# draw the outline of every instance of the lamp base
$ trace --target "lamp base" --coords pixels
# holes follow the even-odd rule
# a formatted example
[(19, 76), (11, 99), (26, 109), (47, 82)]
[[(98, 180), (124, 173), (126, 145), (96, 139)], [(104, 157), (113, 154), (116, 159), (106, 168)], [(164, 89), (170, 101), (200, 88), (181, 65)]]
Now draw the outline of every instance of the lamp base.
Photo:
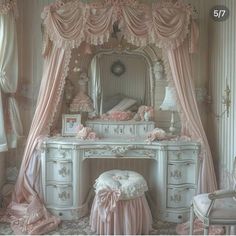
[(171, 111), (171, 123), (170, 121), (171, 125), (169, 129), (171, 135), (172, 135), (176, 132), (176, 128), (174, 126), (175, 122), (174, 121), (174, 111)]

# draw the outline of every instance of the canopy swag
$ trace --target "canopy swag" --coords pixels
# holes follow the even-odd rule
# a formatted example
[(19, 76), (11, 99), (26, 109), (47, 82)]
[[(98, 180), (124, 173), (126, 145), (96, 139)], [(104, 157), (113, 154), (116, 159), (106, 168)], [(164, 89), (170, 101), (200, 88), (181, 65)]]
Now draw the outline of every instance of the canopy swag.
[(15, 0), (0, 0), (0, 14), (8, 14), (9, 12), (13, 12), (15, 17), (19, 16), (18, 15), (17, 1)]
[[(114, 23), (118, 21), (118, 26), (128, 43), (138, 46), (144, 46), (148, 44), (155, 44), (157, 47), (174, 49), (180, 45), (184, 40), (189, 32), (192, 10), (191, 6), (178, 1), (174, 4), (170, 1), (160, 1), (149, 6), (144, 4), (140, 4), (135, 0), (107, 0), (95, 4), (86, 4), (76, 0), (65, 3), (61, 0), (45, 8), (42, 14), (43, 21), (46, 33), (55, 46), (66, 48), (73, 48), (77, 47), (84, 41), (94, 45), (100, 45), (108, 41)], [(63, 12), (58, 12), (59, 9), (63, 9)]]
[(190, 58), (189, 52), (195, 51), (198, 34), (197, 26), (192, 19), (192, 8), (181, 1), (160, 1), (150, 6), (131, 0), (108, 0), (97, 3), (85, 4), (77, 0), (71, 1), (58, 1), (46, 7), (42, 14), (44, 29), (44, 43), (43, 48), (44, 62), (43, 75), (35, 113), (29, 134), (20, 171), (15, 188), (12, 201), (7, 210), (13, 220), (12, 225), (15, 233), (32, 234), (44, 233), (56, 227), (59, 222), (57, 218), (48, 213), (43, 204), (42, 194), (39, 182), (39, 152), (38, 147), (42, 138), (48, 135), (55, 124), (62, 98), (63, 89), (68, 71), (69, 63), (72, 49), (78, 47), (83, 41), (95, 45), (100, 45), (108, 41), (115, 21), (127, 41), (137, 46), (144, 46), (152, 43), (166, 51), (166, 61), (169, 65), (171, 74), (176, 91), (183, 126), (182, 133), (200, 141), (202, 145), (201, 153), (202, 165), (199, 184), (200, 192), (216, 190), (216, 181), (210, 149), (207, 140), (201, 121), (197, 105), (192, 78)]

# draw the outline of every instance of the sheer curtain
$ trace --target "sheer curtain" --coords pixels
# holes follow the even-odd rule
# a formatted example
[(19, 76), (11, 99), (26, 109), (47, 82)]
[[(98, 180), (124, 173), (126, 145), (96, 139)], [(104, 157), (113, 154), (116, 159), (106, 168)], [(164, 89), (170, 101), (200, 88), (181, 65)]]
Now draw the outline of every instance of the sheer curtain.
[(15, 95), (17, 89), (18, 77), (18, 55), (17, 42), (16, 31), (15, 18), (13, 9), (11, 9), (7, 12), (2, 12), (0, 4), (0, 152), (6, 151), (10, 148), (13, 148), (17, 146), (17, 139), (23, 135), (23, 129), (20, 117), (20, 115)]

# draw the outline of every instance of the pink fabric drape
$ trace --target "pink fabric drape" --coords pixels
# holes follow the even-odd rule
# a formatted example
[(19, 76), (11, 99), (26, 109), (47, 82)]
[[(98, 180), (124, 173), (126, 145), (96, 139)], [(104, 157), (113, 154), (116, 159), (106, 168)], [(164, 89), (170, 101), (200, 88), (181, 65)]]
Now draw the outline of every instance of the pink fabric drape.
[(99, 190), (96, 194), (97, 195), (98, 207), (99, 214), (102, 220), (105, 221), (110, 221), (111, 216), (112, 212), (116, 209), (117, 201), (118, 203), (121, 193), (120, 189), (114, 190), (109, 187), (106, 188), (108, 189), (103, 189)]
[[(180, 1), (173, 3), (170, 1), (160, 1), (151, 7), (139, 4), (134, 0), (120, 1), (106, 0), (104, 4), (84, 4), (77, 0), (66, 3), (59, 1), (45, 8), (43, 14), (45, 34), (44, 41), (44, 52), (45, 58), (44, 63), (43, 76), (36, 109), (29, 134), (18, 179), (15, 188), (12, 201), (5, 214), (1, 219), (13, 219), (13, 228), (16, 233), (35, 234), (45, 233), (57, 226), (60, 220), (48, 213), (43, 204), (42, 194), (39, 182), (40, 175), (39, 166), (39, 153), (36, 148), (42, 138), (49, 134), (50, 126), (53, 126), (57, 110), (59, 105), (70, 58), (71, 49), (79, 46), (81, 42), (86, 41), (94, 45), (98, 45), (108, 41), (112, 28), (113, 23), (118, 20), (120, 29), (123, 30), (124, 38), (129, 42), (137, 46), (143, 46), (149, 43), (154, 43), (158, 46), (168, 51), (168, 56), (180, 105), (181, 111), (184, 115), (183, 126), (186, 122), (186, 132), (190, 134), (193, 138), (200, 140), (202, 144), (202, 154), (203, 162), (202, 171), (200, 177), (200, 191), (203, 192), (213, 190), (216, 188), (215, 176), (210, 152), (206, 137), (201, 122), (195, 98), (191, 80), (192, 77), (191, 72), (190, 59), (187, 46), (183, 43), (188, 37), (190, 23), (191, 9)], [(195, 42), (195, 35), (193, 31), (191, 42)], [(124, 209), (123, 205), (117, 208)]]
[(109, 215), (109, 219), (105, 219), (101, 217), (100, 210), (101, 206), (100, 205), (100, 198), (96, 195), (93, 203), (91, 211), (90, 220), (91, 229), (100, 235), (135, 235), (148, 234), (152, 228), (152, 218), (151, 214), (145, 195), (129, 200), (120, 200), (116, 202), (115, 207)]
[[(70, 48), (78, 47), (83, 40), (95, 45), (98, 45), (108, 41), (114, 21), (118, 21), (124, 37), (128, 42), (137, 46), (144, 46), (149, 43), (153, 43), (162, 48), (176, 48), (182, 43), (187, 36), (189, 29), (191, 12), (191, 8), (181, 1), (177, 1), (174, 5), (171, 1), (161, 1), (150, 6), (144, 4), (140, 4), (135, 0), (120, 1), (106, 0), (106, 4), (101, 3), (93, 4), (87, 4), (77, 1), (72, 1), (65, 4), (61, 1), (46, 7), (42, 15), (47, 34), (53, 43), (59, 47)], [(58, 9), (64, 9), (59, 12)]]
[(70, 50), (66, 50), (61, 48), (52, 47), (50, 52), (45, 59), (43, 76), (39, 93), (35, 114), (32, 123), (27, 142), (20, 170), (13, 195), (12, 202), (6, 210), (6, 214), (10, 215), (9, 221), (10, 219), (14, 232), (17, 234), (40, 234), (45, 233), (57, 227), (60, 221), (57, 217), (51, 215), (43, 205), (42, 192), (40, 192), (39, 180), (40, 176), (40, 154), (37, 147), (43, 137), (49, 134), (49, 130), (56, 112), (57, 106), (60, 100), (70, 58)]
[(210, 148), (208, 142), (201, 120), (197, 105), (193, 83), (192, 78), (191, 63), (190, 65), (189, 45), (187, 39), (182, 45), (177, 48), (173, 50), (168, 50), (168, 57), (171, 69), (173, 80), (175, 86), (180, 107), (181, 107), (182, 134), (190, 136), (193, 139), (197, 140), (201, 142), (201, 148), (202, 168), (199, 168), (201, 172), (199, 176), (199, 192), (210, 192), (216, 190), (217, 186), (213, 163)]

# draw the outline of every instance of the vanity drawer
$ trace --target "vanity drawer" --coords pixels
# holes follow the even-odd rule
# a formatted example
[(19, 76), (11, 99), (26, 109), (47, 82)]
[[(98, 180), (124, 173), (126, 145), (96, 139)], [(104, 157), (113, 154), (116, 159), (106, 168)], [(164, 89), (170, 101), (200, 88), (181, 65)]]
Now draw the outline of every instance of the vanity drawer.
[(113, 158), (120, 157), (139, 158), (154, 158), (156, 154), (157, 153), (153, 150), (139, 149), (137, 149), (131, 145), (113, 146), (107, 145), (109, 146), (105, 146), (104, 149), (98, 149), (100, 148), (94, 149), (85, 149), (84, 152), (84, 157), (87, 158)]
[(161, 215), (161, 220), (169, 222), (180, 223), (181, 223), (185, 222), (189, 220), (189, 209), (186, 208), (184, 211), (183, 209), (180, 211), (173, 211), (173, 209), (171, 208), (167, 210), (171, 210), (170, 211), (169, 213), (168, 211), (162, 214)]
[(189, 162), (185, 161), (187, 162), (172, 162), (168, 163), (168, 184), (193, 184), (197, 183), (195, 167), (196, 164), (193, 162)]
[(46, 188), (46, 199), (47, 205), (62, 206), (71, 206), (73, 203), (73, 192), (72, 185), (53, 184), (49, 184)]
[(148, 132), (153, 130), (156, 124), (152, 121), (101, 121), (87, 121), (86, 124), (87, 127), (91, 127), (100, 137), (107, 138), (112, 138), (116, 137), (121, 138), (125, 136), (127, 137), (140, 136), (146, 136)]
[(198, 150), (169, 150), (168, 153), (168, 159), (171, 160), (196, 160), (194, 159), (198, 158)]
[(71, 182), (72, 180), (72, 161), (70, 160), (51, 160), (47, 162), (46, 177), (47, 181), (58, 181)]
[(193, 197), (195, 194), (195, 189), (192, 187), (172, 187), (168, 186), (167, 193), (167, 207), (172, 208), (181, 208), (190, 207), (191, 201)]
[(72, 149), (68, 149), (58, 148), (48, 147), (46, 153), (47, 159), (72, 159)]

